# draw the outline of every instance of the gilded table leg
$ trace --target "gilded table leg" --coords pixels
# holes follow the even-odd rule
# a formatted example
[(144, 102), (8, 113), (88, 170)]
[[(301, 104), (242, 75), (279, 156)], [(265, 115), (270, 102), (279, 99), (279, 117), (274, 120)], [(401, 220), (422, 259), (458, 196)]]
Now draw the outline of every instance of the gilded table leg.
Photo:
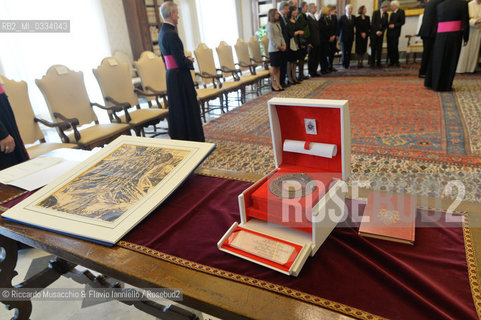
[(0, 292), (0, 300), (6, 307), (9, 310), (15, 309), (15, 312), (11, 320), (28, 320), (32, 311), (32, 306), (31, 301), (9, 301), (9, 291), (8, 290), (13, 288), (12, 283), (12, 279), (18, 274), (15, 270), (18, 256), (17, 247), (17, 243), (16, 241), (0, 235), (0, 288), (2, 288), (2, 292)]

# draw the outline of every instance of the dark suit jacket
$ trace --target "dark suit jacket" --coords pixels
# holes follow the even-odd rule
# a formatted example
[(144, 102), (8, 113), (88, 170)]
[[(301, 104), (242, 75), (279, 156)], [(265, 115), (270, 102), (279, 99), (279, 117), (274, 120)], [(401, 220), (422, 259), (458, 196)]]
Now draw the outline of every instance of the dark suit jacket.
[(287, 49), (290, 49), (290, 38), (289, 31), (287, 25), (288, 20), (287, 17), (285, 22), (283, 18), (280, 14), (279, 20), (281, 28), (282, 34), (284, 38), (286, 45)]
[(419, 31), (418, 35), (423, 38), (434, 38), (436, 34), (437, 30), (437, 24), (436, 9), (439, 4), (445, 0), (430, 0), (425, 6), (422, 24)]
[(352, 14), (350, 17), (350, 21), (346, 15), (342, 15), (339, 19), (339, 23), (338, 23), (340, 34), (340, 41), (343, 42), (353, 42), (354, 38), (355, 17)]
[[(396, 12), (392, 12), (389, 21), (387, 31), (387, 37), (394, 38), (399, 38), (401, 33), (401, 26), (405, 24), (405, 11), (399, 8)], [(393, 29), (389, 28), (389, 24), (394, 24), (394, 28)]]
[(327, 21), (328, 21), (328, 27), (329, 37), (331, 37), (333, 35), (339, 36), (339, 31), (338, 20), (336, 15), (331, 15)]
[(388, 25), (388, 16), (387, 12), (385, 13), (381, 16), (381, 10), (377, 10), (373, 12), (372, 22), (371, 25), (371, 38), (376, 38), (377, 36), (375, 32), (380, 31), (384, 33)]
[(325, 18), (321, 17), (319, 20), (320, 41), (321, 44), (322, 45), (320, 46), (325, 45), (328, 43), (330, 35), (329, 23)]
[(318, 47), (320, 44), (320, 35), (319, 22), (315, 19), (310, 16), (307, 17), (310, 32), (309, 43), (315, 47)]

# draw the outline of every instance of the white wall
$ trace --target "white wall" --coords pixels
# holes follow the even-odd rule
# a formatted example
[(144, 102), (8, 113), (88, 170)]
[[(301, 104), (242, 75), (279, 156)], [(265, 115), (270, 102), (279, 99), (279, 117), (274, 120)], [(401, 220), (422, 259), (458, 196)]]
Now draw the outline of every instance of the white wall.
[(241, 0), (239, 1), (238, 2), (238, 11), (239, 9), (238, 21), (240, 21), (239, 36), (245, 40), (246, 41), (248, 41), (251, 36), (254, 35), (255, 32), (252, 27), (252, 17), (251, 4), (251, 0)]
[(128, 54), (132, 57), (132, 53), (128, 31), (125, 15), (124, 9), (122, 1), (100, 0), (100, 2), (105, 20), (105, 24), (111, 52), (112, 53), (117, 50), (123, 51)]
[(82, 71), (89, 96), (91, 101), (102, 102), (102, 97), (96, 81), (92, 73), (92, 68), (97, 67), (103, 58), (110, 55), (110, 47), (107, 35), (107, 30), (99, 0), (73, 0), (69, 1), (61, 0), (18, 0), (14, 1), (0, 1), (0, 11), (3, 19), (49, 20), (47, 19), (70, 20), (70, 33), (7, 33), (1, 34), (0, 58), (3, 69), (2, 73), (8, 78), (19, 81), (23, 80), (27, 82), (31, 101), (36, 114), (47, 116), (46, 104), (42, 95), (35, 83), (35, 79), (41, 78), (50, 66), (57, 64), (63, 64), (75, 71)]
[(184, 49), (193, 52), (200, 42), (200, 34), (197, 26), (199, 25), (197, 16), (196, 11), (196, 0), (180, 0), (177, 1), (179, 8), (180, 14), (180, 18), (178, 27), (178, 31), (179, 35), (182, 40), (184, 45)]

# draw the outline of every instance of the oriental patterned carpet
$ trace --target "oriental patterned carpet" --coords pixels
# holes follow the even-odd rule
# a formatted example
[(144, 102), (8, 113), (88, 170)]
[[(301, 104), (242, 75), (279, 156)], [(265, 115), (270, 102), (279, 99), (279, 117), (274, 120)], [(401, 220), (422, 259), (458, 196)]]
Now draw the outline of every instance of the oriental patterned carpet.
[[(352, 172), (350, 181), (362, 181), (364, 185), (383, 190), (395, 190), (401, 192), (413, 192), (434, 196), (461, 196), (462, 200), (481, 201), (481, 86), (480, 74), (468, 75), (456, 75), (453, 92), (439, 93), (424, 88), (422, 79), (417, 79), (417, 69), (404, 67), (391, 69), (352, 69), (330, 74), (326, 77), (307, 80), (280, 93), (269, 92), (212, 121), (204, 127), (207, 141), (217, 143), (217, 150), (204, 162), (203, 166), (247, 172), (266, 173), (274, 167), (267, 107), (267, 101), (275, 96), (282, 97), (328, 99), (341, 99), (349, 101), (351, 120), (352, 148)], [(449, 186), (458, 185), (461, 181), (464, 187), (454, 190)]]

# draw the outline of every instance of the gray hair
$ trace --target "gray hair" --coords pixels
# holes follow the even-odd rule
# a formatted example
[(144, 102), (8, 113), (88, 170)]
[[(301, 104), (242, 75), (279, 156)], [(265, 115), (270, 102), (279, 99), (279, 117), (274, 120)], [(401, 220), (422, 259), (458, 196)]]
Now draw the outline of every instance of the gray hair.
[(283, 8), (289, 7), (289, 2), (287, 1), (282, 1), (281, 3), (280, 1), (279, 7), (279, 11), (283, 11), (285, 9)]
[(381, 3), (381, 8), (390, 7), (390, 1), (386, 1), (388, 0), (384, 1)]
[(160, 12), (163, 20), (165, 20), (171, 17), (173, 12), (177, 9), (177, 4), (171, 1), (168, 1), (163, 3), (160, 9)]
[(347, 13), (348, 9), (348, 8), (352, 8), (353, 6), (351, 4), (347, 4), (345, 7), (345, 10)]
[(398, 1), (396, 0), (395, 0), (391, 2), (391, 5), (395, 5), (398, 9), (400, 6), (400, 5)]

